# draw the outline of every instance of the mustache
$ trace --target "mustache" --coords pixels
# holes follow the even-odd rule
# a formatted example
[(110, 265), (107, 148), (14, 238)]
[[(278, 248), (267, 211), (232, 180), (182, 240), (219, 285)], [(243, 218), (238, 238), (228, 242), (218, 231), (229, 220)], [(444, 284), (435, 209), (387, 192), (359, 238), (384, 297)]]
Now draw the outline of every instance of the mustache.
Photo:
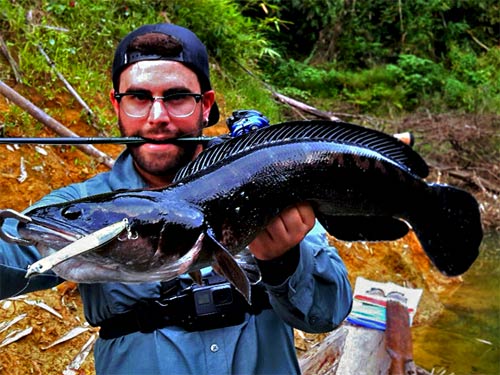
[(190, 132), (177, 132), (165, 131), (161, 129), (157, 129), (146, 133), (140, 129), (132, 133), (126, 133), (121, 117), (118, 118), (118, 124), (121, 136), (132, 139), (135, 138), (145, 141), (139, 142), (131, 142), (127, 144), (127, 147), (137, 147), (144, 143), (150, 143), (163, 144), (172, 143), (193, 144), (206, 142), (210, 141), (213, 137), (204, 137), (202, 134), (202, 124), (200, 123), (197, 129)]

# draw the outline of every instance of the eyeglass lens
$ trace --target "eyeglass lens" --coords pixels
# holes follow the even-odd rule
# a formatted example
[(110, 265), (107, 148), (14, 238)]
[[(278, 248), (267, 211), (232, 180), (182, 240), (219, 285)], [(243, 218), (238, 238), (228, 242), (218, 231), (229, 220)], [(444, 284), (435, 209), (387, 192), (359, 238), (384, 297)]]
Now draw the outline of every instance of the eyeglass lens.
[(191, 95), (182, 95), (176, 94), (163, 97), (153, 97), (149, 95), (134, 94), (130, 95), (123, 95), (121, 98), (121, 106), (126, 114), (132, 117), (144, 117), (149, 113), (153, 104), (157, 100), (162, 100), (169, 115), (176, 117), (185, 117), (189, 116), (194, 112), (197, 102), (196, 98)]

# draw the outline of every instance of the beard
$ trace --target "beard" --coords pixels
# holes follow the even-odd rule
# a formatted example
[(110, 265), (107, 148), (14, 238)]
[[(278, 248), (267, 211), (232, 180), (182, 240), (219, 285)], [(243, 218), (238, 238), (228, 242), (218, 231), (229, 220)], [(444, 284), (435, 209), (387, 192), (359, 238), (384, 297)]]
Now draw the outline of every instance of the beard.
[[(134, 161), (136, 168), (151, 175), (158, 176), (174, 176), (177, 171), (189, 162), (193, 160), (199, 151), (199, 144), (195, 142), (183, 142), (169, 148), (169, 151), (162, 154), (151, 154), (144, 151), (140, 145), (129, 144), (127, 147)], [(139, 132), (132, 134), (126, 134), (120, 117), (118, 120), (120, 131), (123, 136), (138, 137), (147, 137)], [(201, 117), (198, 121), (198, 130), (197, 134), (176, 134), (175, 137), (186, 136), (197, 136), (201, 135), (202, 123)]]

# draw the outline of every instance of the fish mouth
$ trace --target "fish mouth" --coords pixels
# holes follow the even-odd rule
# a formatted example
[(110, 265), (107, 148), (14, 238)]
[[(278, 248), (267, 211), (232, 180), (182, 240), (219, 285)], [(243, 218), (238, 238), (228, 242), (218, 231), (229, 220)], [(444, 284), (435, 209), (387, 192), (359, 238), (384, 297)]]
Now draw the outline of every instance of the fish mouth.
[(18, 226), (19, 235), (24, 239), (26, 239), (36, 243), (42, 243), (56, 249), (66, 246), (84, 236), (87, 233), (75, 233), (75, 228), (65, 229), (63, 223), (51, 224), (36, 219), (32, 219), (32, 221), (28, 223), (20, 223)]

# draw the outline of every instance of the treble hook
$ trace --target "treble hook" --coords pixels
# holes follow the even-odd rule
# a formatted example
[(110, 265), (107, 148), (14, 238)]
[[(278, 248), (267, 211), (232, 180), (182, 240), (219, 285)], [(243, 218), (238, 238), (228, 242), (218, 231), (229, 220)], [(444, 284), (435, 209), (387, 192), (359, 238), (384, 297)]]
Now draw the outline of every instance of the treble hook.
[(15, 243), (21, 245), (31, 245), (33, 242), (17, 237), (13, 236), (4, 231), (3, 226), (5, 219), (10, 218), (16, 219), (22, 223), (27, 223), (32, 222), (31, 218), (14, 210), (10, 209), (6, 209), (4, 210), (0, 210), (0, 238), (7, 242), (11, 243)]
[(133, 232), (131, 229), (131, 227), (127, 219), (124, 219), (125, 225), (126, 225), (125, 228), (126, 232), (124, 237), (123, 234), (117, 237), (118, 241), (123, 242), (129, 240), (135, 240), (139, 238), (139, 236), (137, 232)]

